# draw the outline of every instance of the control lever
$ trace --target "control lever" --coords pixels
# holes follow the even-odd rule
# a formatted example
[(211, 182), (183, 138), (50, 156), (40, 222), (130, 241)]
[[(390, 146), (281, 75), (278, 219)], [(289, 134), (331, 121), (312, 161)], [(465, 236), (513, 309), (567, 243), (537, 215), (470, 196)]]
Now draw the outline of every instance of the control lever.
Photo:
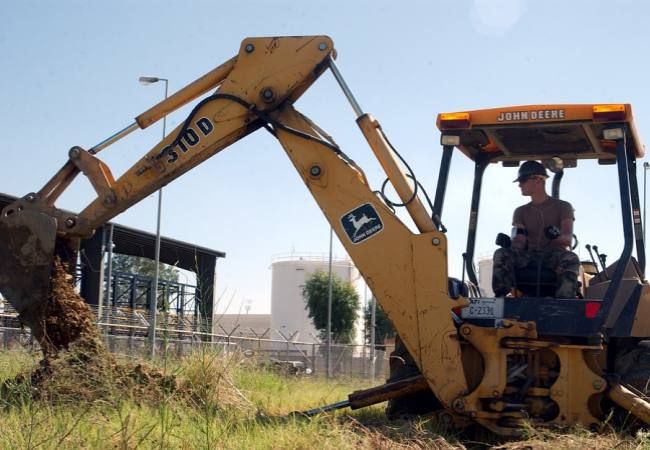
[(600, 254), (597, 246), (595, 245), (594, 244), (593, 248), (601, 264), (603, 272), (604, 272), (606, 279), (610, 280), (606, 269), (606, 256), (608, 256), (604, 254)]
[(593, 264), (596, 271), (599, 272), (599, 267), (592, 252), (592, 248), (590, 244), (586, 244), (586, 246), (585, 246), (588, 251)]

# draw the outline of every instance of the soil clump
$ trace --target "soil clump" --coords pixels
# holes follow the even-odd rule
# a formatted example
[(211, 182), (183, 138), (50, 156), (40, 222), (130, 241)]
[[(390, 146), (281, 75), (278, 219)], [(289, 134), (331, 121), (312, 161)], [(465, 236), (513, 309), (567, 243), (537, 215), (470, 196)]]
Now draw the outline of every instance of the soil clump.
[(91, 310), (80, 295), (75, 291), (71, 277), (62, 261), (57, 257), (54, 262), (51, 279), (50, 293), (40, 315), (34, 324), (30, 324), (34, 337), (38, 340), (45, 358), (54, 357), (61, 351), (72, 350), (95, 354), (103, 352), (102, 345), (99, 339)]
[(140, 364), (120, 364), (105, 348), (99, 337), (92, 312), (81, 296), (74, 289), (71, 276), (60, 259), (56, 258), (53, 266), (50, 293), (39, 318), (31, 326), (33, 334), (41, 346), (43, 357), (38, 366), (32, 373), (4, 381), (0, 387), (0, 396), (6, 401), (26, 395), (34, 399), (50, 401), (57, 403), (104, 400), (113, 400), (127, 396), (136, 402), (157, 403), (169, 394), (179, 390), (175, 377), (166, 375), (156, 369)]

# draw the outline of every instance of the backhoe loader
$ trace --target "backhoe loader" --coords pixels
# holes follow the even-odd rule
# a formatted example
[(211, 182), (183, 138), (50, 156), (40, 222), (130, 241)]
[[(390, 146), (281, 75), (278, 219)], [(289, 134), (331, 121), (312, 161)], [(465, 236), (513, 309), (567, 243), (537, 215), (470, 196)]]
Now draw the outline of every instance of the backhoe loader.
[[(434, 201), (425, 206), (419, 195), (422, 191), (382, 131), (379, 122), (360, 108), (338, 69), (333, 41), (328, 36), (245, 38), (237, 55), (135, 118), (135, 122), (91, 148), (72, 147), (63, 166), (39, 191), (28, 194), (3, 210), (0, 219), (0, 292), (18, 310), (21, 320), (45, 341), (49, 333), (44, 304), (51, 295), (50, 275), (57, 260), (75, 264), (79, 240), (91, 236), (94, 229), (240, 139), (265, 127), (279, 142), (400, 335), (415, 373), (401, 382), (398, 392), (412, 394), (425, 388), (435, 397), (439, 421), (461, 427), (475, 422), (500, 435), (518, 436), (524, 422), (545, 426), (600, 426), (610, 406), (633, 413), (650, 424), (650, 406), (643, 393), (649, 373), (650, 288), (644, 278), (645, 256), (635, 165), (645, 152), (636, 132), (630, 105), (537, 105), (439, 114), (437, 124), (441, 132), (442, 160)], [(598, 272), (573, 299), (541, 298), (524, 290), (518, 295), (491, 299), (480, 294), (473, 262), (482, 178), (486, 167), (515, 166), (530, 158), (569, 169), (586, 159), (612, 165), (617, 171), (625, 244), (618, 261)], [(414, 232), (397, 217), (390, 202), (371, 188), (364, 173), (324, 131), (293, 107), (295, 102), (325, 70), (332, 73), (353, 108), (360, 129), (418, 230)], [(465, 257), (466, 281), (449, 279), (443, 207), (452, 156), (458, 150), (475, 163), (475, 174)], [(199, 98), (186, 120), (116, 180), (98, 153), (138, 128), (146, 128), (180, 106)], [(78, 174), (85, 175), (98, 195), (80, 213), (65, 212), (54, 204)]]

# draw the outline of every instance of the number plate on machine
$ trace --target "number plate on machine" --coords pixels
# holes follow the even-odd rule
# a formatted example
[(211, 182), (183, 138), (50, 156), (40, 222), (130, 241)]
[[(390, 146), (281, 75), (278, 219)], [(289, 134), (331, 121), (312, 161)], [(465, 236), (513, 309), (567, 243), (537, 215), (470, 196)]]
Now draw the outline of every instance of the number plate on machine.
[(467, 319), (499, 319), (503, 318), (504, 300), (503, 298), (469, 298), (470, 305), (461, 310), (461, 317)]

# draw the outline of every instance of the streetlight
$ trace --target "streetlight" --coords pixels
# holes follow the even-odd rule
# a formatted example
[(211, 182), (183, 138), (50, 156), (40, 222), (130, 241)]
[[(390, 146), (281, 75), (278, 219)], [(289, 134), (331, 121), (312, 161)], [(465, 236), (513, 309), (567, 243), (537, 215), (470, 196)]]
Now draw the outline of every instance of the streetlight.
[(370, 337), (371, 344), (371, 381), (374, 382), (376, 374), (376, 348), (375, 344), (376, 336), (376, 298), (373, 293), (371, 300), (371, 339)]
[(646, 183), (648, 176), (648, 168), (650, 168), (650, 163), (646, 161), (646, 162), (643, 163), (643, 245), (645, 245), (645, 231), (646, 227), (645, 214), (645, 209), (646, 203), (645, 199), (647, 190), (646, 191), (647, 183)]
[(328, 290), (327, 315), (327, 358), (326, 362), (327, 378), (332, 378), (331, 356), (332, 334), (331, 326), (332, 318), (332, 254), (333, 232), (333, 228), (330, 227), (329, 251)]
[[(152, 303), (151, 307), (152, 311), (152, 318), (150, 324), (151, 358), (155, 357), (156, 333), (157, 309), (157, 301), (159, 278), (160, 245), (161, 241), (160, 229), (161, 225), (162, 193), (162, 186), (158, 191), (157, 222), (156, 230), (155, 251), (155, 265), (153, 293)], [(168, 79), (164, 78), (143, 76), (139, 78), (139, 82), (145, 85), (164, 81), (165, 87), (164, 99), (166, 100), (168, 96)], [(166, 135), (166, 114), (163, 118), (163, 125), (162, 138), (164, 139)]]

